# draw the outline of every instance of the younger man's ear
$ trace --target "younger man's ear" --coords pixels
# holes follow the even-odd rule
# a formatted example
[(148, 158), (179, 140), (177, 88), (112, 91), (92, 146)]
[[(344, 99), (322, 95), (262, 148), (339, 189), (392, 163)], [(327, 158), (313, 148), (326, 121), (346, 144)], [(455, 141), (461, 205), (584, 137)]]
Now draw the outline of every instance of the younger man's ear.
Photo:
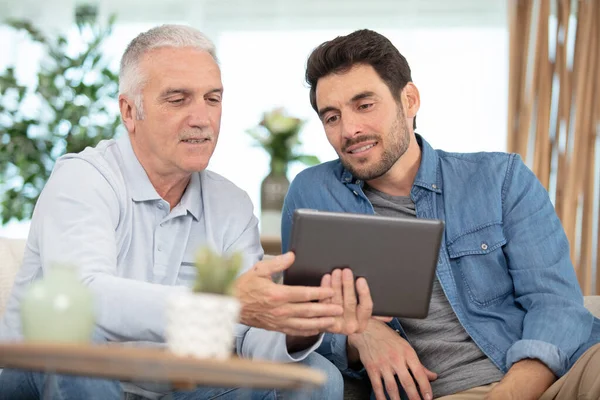
[(418, 90), (416, 86), (412, 82), (408, 82), (402, 91), (401, 98), (406, 118), (414, 118), (416, 115), (420, 107), (420, 95)]

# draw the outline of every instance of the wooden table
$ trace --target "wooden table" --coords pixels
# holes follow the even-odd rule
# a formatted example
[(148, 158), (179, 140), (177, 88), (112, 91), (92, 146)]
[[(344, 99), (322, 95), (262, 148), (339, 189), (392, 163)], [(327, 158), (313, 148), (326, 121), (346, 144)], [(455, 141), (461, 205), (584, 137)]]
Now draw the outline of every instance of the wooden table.
[(0, 368), (13, 368), (56, 373), (113, 379), (124, 381), (168, 382), (179, 388), (191, 388), (198, 385), (218, 387), (239, 387), (293, 389), (313, 389), (324, 384), (326, 377), (320, 372), (302, 365), (247, 360), (234, 357), (228, 360), (200, 359), (189, 357), (180, 357), (162, 349), (152, 348), (127, 347), (115, 345), (45, 344), (41, 343), (0, 343)]

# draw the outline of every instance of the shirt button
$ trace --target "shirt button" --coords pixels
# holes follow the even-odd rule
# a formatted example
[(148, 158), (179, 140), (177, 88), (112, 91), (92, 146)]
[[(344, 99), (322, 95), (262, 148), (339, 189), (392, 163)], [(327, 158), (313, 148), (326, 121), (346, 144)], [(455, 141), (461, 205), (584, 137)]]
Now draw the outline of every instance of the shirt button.
[(163, 203), (161, 202), (159, 202), (157, 206), (159, 209), (163, 209), (164, 207)]
[(481, 245), (481, 249), (483, 250), (487, 250), (488, 249), (488, 245), (486, 243), (482, 243)]
[(162, 246), (158, 246), (157, 249), (159, 252), (162, 252), (163, 248), (162, 250)]
[(437, 185), (436, 184), (432, 184), (432, 188), (435, 189), (437, 189)]

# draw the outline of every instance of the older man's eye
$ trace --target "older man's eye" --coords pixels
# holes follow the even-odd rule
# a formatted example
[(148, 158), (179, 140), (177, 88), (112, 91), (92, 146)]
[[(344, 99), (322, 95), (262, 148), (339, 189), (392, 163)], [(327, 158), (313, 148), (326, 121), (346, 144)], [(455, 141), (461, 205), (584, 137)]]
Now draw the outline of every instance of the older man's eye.
[(169, 103), (174, 104), (179, 104), (183, 102), (184, 100), (184, 98), (179, 98), (177, 99), (173, 99), (169, 100)]

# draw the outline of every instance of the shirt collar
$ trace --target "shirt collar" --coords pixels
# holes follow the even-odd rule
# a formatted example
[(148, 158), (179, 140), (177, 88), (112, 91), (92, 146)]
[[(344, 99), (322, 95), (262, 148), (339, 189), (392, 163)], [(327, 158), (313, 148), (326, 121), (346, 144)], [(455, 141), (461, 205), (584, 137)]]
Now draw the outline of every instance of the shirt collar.
[[(413, 186), (418, 186), (428, 190), (440, 193), (442, 188), (441, 183), (441, 179), (439, 179), (437, 171), (438, 165), (438, 157), (436, 152), (422, 136), (415, 133), (415, 136), (421, 150), (421, 161)], [(357, 181), (353, 176), (351, 172), (342, 166), (341, 179), (342, 183), (357, 183), (362, 185), (362, 182)]]
[(421, 149), (421, 161), (413, 186), (418, 186), (428, 190), (440, 193), (442, 192), (442, 182), (438, 173), (438, 157), (437, 153), (425, 139), (419, 134), (415, 134), (418, 143)]
[(131, 198), (135, 201), (141, 201), (158, 200), (162, 198), (160, 196), (156, 191), (149, 179), (143, 167), (134, 152), (130, 141), (129, 134), (125, 134), (117, 140), (118, 145), (122, 155), (124, 173), (127, 180), (127, 184), (131, 189)]
[(200, 217), (202, 212), (202, 194), (201, 173), (193, 173), (188, 184), (186, 189), (180, 201), (179, 206), (183, 207), (198, 221)]
[[(134, 152), (128, 134), (125, 134), (116, 141), (122, 154), (123, 168), (127, 184), (131, 189), (131, 196), (132, 200), (141, 202), (146, 201), (160, 200), (162, 199), (150, 181), (146, 172)], [(199, 173), (193, 173), (186, 189), (177, 207), (182, 207), (188, 211), (197, 221), (200, 217), (202, 209), (201, 190), (201, 181)]]

